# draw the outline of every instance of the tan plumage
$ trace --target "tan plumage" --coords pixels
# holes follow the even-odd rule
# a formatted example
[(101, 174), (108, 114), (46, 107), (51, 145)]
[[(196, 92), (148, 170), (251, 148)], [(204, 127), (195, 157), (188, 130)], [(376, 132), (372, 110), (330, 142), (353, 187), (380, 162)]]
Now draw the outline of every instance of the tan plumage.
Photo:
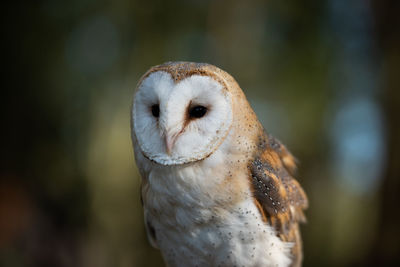
[(259, 202), (267, 222), (276, 229), (277, 233), (282, 240), (286, 242), (291, 242), (295, 244), (292, 249), (293, 261), (293, 266), (300, 265), (302, 258), (302, 252), (301, 239), (298, 224), (300, 222), (305, 222), (305, 217), (303, 212), (308, 206), (307, 198), (303, 190), (297, 181), (292, 177), (296, 167), (294, 158), (280, 142), (273, 137), (264, 133), (260, 138), (260, 142), (259, 146), (261, 149), (250, 164), (251, 179), (255, 197), (257, 202)]
[[(272, 226), (272, 232), (282, 243), (279, 251), (289, 256), (291, 266), (301, 266), (302, 252), (298, 222), (306, 221), (303, 211), (308, 205), (306, 196), (300, 185), (293, 177), (296, 166), (295, 160), (288, 150), (277, 140), (265, 132), (236, 81), (227, 73), (212, 65), (183, 62), (171, 62), (151, 68), (139, 82), (137, 90), (141, 90), (142, 83), (154, 73), (167, 73), (176, 86), (191, 77), (199, 76), (208, 77), (222, 86), (221, 97), (228, 99), (232, 115), (228, 115), (222, 122), (222, 126), (215, 131), (215, 136), (193, 155), (185, 155), (172, 151), (171, 158), (165, 155), (153, 157), (152, 152), (143, 151), (140, 146), (137, 135), (142, 133), (135, 128), (135, 118), (140, 119), (133, 108), (132, 138), (135, 148), (135, 158), (142, 176), (142, 191), (147, 229), (154, 246), (160, 246), (167, 264), (180, 266), (184, 262), (189, 265), (193, 264), (193, 259), (171, 255), (166, 252), (171, 246), (170, 240), (176, 238), (174, 245), (177, 241), (182, 247), (189, 246), (191, 255), (198, 257), (198, 265), (222, 265), (229, 266), (234, 263), (244, 263), (250, 266), (271, 265), (288, 266), (284, 258), (274, 258), (272, 245), (274, 238), (262, 235), (267, 226)], [(218, 251), (215, 247), (215, 241), (199, 241), (193, 245), (194, 240), (189, 236), (202, 236), (205, 231), (218, 233), (221, 244)], [(182, 128), (178, 134), (176, 146), (180, 146), (179, 137), (193, 130), (192, 122), (185, 117)], [(242, 256), (238, 255), (234, 262), (230, 256), (236, 244), (242, 242)], [(272, 247), (259, 248), (258, 260), (250, 251), (252, 241), (257, 245)], [(238, 238), (236, 242), (228, 235), (237, 230)], [(292, 243), (290, 252), (284, 252), (286, 242)], [(253, 229), (246, 236), (242, 237), (242, 230)], [(229, 254), (224, 260), (220, 259), (225, 252)], [(249, 254), (244, 253), (249, 249)]]

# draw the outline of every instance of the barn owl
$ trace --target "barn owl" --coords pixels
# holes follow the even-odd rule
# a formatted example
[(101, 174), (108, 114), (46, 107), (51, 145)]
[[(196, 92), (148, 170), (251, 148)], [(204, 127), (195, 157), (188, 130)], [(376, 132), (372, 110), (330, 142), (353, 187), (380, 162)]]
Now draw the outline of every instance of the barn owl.
[(299, 183), (294, 178), (295, 160), (288, 150), (275, 138), (266, 133), (236, 81), (227, 73), (213, 65), (187, 62), (169, 62), (152, 68), (139, 80), (134, 97), (132, 112), (131, 131), (136, 163), (142, 178), (141, 191), (146, 230), (150, 243), (160, 250), (167, 266), (301, 266), (302, 252), (299, 224), (305, 220), (303, 211), (308, 205), (307, 198)]

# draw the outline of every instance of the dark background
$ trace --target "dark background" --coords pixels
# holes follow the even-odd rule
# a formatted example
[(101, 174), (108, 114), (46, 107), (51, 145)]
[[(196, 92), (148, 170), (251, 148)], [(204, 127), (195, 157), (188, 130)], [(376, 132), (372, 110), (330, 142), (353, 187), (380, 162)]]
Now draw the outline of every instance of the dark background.
[(0, 266), (162, 266), (160, 255), (146, 241), (138, 192), (139, 178), (134, 162), (130, 139), (129, 114), (133, 91), (140, 76), (151, 66), (172, 60), (207, 62), (221, 67), (237, 79), (266, 129), (286, 144), (300, 162), (298, 177), (309, 196), (308, 223), (302, 227), (306, 266), (322, 266), (395, 265), (400, 263), (399, 175), (400, 151), (400, 70), (399, 1), (360, 0), (252, 1), (197, 0), (183, 1), (112, 1), (76, 0), (66, 1), (49, 0), (45, 1), (17, 1), (1, 7), (3, 80), (1, 104), (0, 257)]

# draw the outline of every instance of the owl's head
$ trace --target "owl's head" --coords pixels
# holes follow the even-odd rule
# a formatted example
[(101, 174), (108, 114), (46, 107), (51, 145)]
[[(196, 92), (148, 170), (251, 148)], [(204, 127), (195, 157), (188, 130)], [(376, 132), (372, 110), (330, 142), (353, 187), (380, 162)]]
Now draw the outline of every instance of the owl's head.
[[(181, 62), (173, 62), (151, 68), (143, 77), (138, 85), (133, 104), (132, 115), (132, 134), (144, 156), (157, 163), (164, 165), (177, 165), (201, 160), (207, 157), (217, 149), (228, 134), (232, 121), (232, 98), (223, 75), (217, 74), (220, 70), (210, 65)], [(210, 66), (214, 69), (210, 72)]]

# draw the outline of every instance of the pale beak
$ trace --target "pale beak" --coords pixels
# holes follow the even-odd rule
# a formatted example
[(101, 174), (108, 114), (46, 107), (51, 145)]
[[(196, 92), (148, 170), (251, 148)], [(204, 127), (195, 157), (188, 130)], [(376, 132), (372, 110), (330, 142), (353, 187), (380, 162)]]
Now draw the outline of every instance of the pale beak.
[(170, 155), (174, 145), (178, 136), (178, 134), (175, 134), (171, 135), (167, 133), (164, 137), (165, 141), (166, 149), (167, 154)]

